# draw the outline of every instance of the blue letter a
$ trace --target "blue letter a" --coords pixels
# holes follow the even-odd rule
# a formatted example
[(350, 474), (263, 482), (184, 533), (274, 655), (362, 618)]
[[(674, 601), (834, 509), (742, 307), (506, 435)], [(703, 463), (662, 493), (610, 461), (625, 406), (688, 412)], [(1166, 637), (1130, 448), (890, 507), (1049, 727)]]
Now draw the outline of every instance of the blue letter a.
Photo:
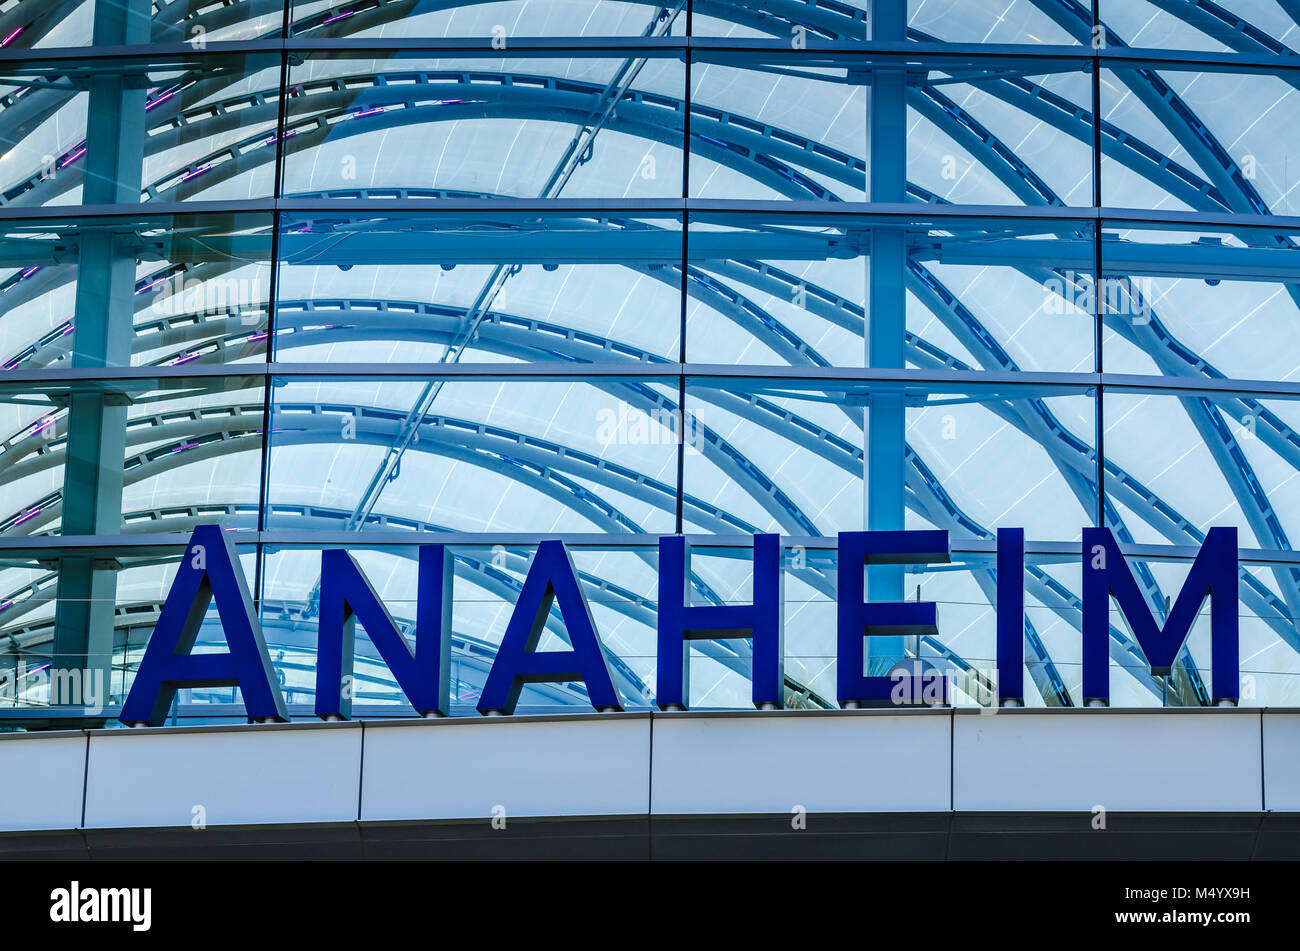
[[(581, 681), (585, 683), (592, 706), (598, 709), (621, 708), (587, 602), (581, 590), (571, 558), (563, 542), (549, 539), (539, 544), (485, 685), (477, 709), (482, 713), (499, 711), (506, 714), (513, 713), (524, 683)], [(536, 650), (552, 605), (557, 601), (569, 635), (572, 650), (540, 652)]]
[[(284, 706), (241, 568), (228, 538), (218, 525), (204, 525), (195, 527), (120, 716), (122, 723), (163, 724), (178, 688), (202, 686), (238, 686), (249, 718), (257, 719), (286, 719)], [(229, 649), (228, 653), (191, 653), (208, 608), (214, 598)]]

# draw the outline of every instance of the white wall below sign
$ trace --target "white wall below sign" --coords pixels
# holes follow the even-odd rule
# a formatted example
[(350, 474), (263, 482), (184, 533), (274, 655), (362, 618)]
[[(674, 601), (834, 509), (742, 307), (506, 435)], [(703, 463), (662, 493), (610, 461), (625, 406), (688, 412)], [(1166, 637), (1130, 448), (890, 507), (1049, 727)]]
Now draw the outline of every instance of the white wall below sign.
[(810, 812), (891, 812), (948, 811), (950, 799), (950, 717), (946, 711), (916, 711), (892, 715), (851, 716), (819, 714), (788, 716), (678, 714), (656, 719), (654, 730), (653, 813), (662, 814), (789, 813), (798, 805)]
[(396, 720), (367, 726), (360, 817), (364, 820), (491, 817), (530, 816), (620, 815), (645, 813), (649, 794), (650, 735), (648, 719), (598, 715), (573, 722), (548, 718), (488, 718), (477, 720)]
[(77, 733), (47, 734), (20, 734), (6, 735), (0, 743), (0, 777), (4, 777), (4, 792), (0, 796), (0, 831), (76, 828), (81, 825), (87, 742), (85, 735)]
[(534, 816), (788, 814), (798, 805), (810, 813), (1087, 812), (1097, 805), (1119, 812), (1249, 813), (1300, 810), (1300, 711), (1223, 710), (1138, 711), (1100, 709), (1068, 711), (1014, 710), (992, 714), (944, 710), (888, 710), (573, 714), (537, 717), (247, 725), (0, 735), (0, 774), (9, 780), (0, 803), (0, 831), (190, 826), (198, 806), (207, 825), (460, 819)]
[(1098, 806), (1113, 811), (1217, 812), (1258, 811), (1262, 801), (1260, 725), (1259, 713), (1106, 713), (1083, 712), (1022, 716), (959, 716), (954, 719), (954, 809), (958, 811), (1089, 811)]
[(362, 731), (354, 728), (266, 729), (255, 726), (183, 732), (161, 728), (146, 731), (126, 730), (96, 731), (91, 735), (86, 783), (85, 825), (89, 828), (192, 825), (197, 814), (209, 825), (290, 822), (350, 821), (356, 817)]

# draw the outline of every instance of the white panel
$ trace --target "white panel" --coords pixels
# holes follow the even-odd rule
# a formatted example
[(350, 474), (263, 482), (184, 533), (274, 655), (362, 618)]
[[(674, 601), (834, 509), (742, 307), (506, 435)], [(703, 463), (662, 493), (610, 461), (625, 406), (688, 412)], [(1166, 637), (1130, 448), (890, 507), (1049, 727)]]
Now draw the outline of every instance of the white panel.
[(0, 739), (0, 777), (4, 777), (3, 792), (0, 796), (0, 830), (57, 829), (72, 829), (80, 827), (86, 742), (84, 734), (63, 736), (13, 737)]
[(780, 714), (727, 717), (690, 716), (656, 718), (654, 732), (652, 807), (654, 814), (789, 813), (798, 804), (810, 812), (947, 811), (950, 803), (950, 718), (946, 715), (885, 715), (867, 713), (834, 715)]
[(361, 730), (356, 726), (329, 729), (306, 725), (298, 727), (205, 731), (108, 731), (91, 736), (87, 782), (86, 827), (190, 826), (197, 806), (203, 806), (207, 825), (323, 821), (351, 821), (356, 819)]
[(648, 804), (650, 720), (646, 717), (625, 717), (611, 714), (593, 718), (446, 720), (366, 727), (362, 818), (368, 820), (490, 817), (495, 806), (502, 806), (506, 816), (549, 816), (645, 814)]
[(1286, 714), (1264, 713), (1263, 720), (1265, 807), (1271, 811), (1300, 812), (1300, 714)]
[(954, 808), (958, 811), (1088, 811), (1099, 805), (1113, 811), (1258, 811), (1261, 801), (1259, 717), (1247, 714), (1183, 713), (1054, 713), (1044, 714), (1003, 712), (995, 715), (960, 715), (955, 718), (954, 751)]

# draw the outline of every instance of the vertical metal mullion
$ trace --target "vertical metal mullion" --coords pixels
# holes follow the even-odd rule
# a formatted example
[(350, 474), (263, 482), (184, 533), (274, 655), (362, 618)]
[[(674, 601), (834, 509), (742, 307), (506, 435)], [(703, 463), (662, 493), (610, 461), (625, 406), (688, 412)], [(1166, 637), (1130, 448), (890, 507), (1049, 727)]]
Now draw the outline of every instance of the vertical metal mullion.
[[(684, 472), (685, 436), (687, 421), (686, 391), (687, 339), (689, 213), (686, 207), (689, 201), (690, 183), (689, 172), (691, 149), (692, 65), (692, 56), (689, 47), (684, 53), (684, 96), (683, 136), (682, 215), (681, 227), (682, 233), (679, 298), (678, 401), (677, 449), (677, 481), (674, 532), (680, 535), (684, 530)], [(690, 31), (690, 8), (688, 4), (688, 39)]]
[(1093, 0), (1092, 7), (1093, 29), (1093, 38), (1091, 46), (1092, 66), (1093, 132), (1093, 152), (1092, 157), (1093, 185), (1092, 189), (1094, 210), (1100, 209), (1102, 202), (1102, 196), (1100, 172), (1101, 158), (1101, 118), (1100, 89), (1101, 45), (1099, 45), (1101, 24), (1098, 7), (1099, 0)]
[(683, 531), (685, 436), (688, 418), (686, 400), (686, 325), (687, 303), (687, 245), (689, 225), (689, 213), (682, 211), (682, 245), (679, 323), (678, 373), (677, 377), (678, 393), (677, 449), (676, 468), (677, 477), (674, 532), (680, 535)]
[(1098, 380), (1095, 397), (1095, 427), (1097, 499), (1096, 503), (1095, 524), (1099, 527), (1105, 527), (1104, 388), (1100, 377), (1104, 371), (1102, 301), (1103, 297), (1102, 208), (1103, 201), (1101, 171), (1102, 164), (1101, 56), (1104, 40), (1101, 34), (1100, 0), (1092, 0), (1093, 37), (1092, 46), (1092, 79), (1091, 86), (1093, 119), (1092, 154), (1094, 244), (1094, 365)]
[(276, 338), (275, 312), (278, 295), (279, 249), (281, 225), (281, 214), (278, 205), (282, 192), (283, 146), (286, 128), (288, 85), (288, 54), (284, 43), (287, 33), (291, 0), (285, 0), (280, 58), (279, 101), (277, 115), (272, 205), (272, 224), (268, 291), (266, 341), (263, 381), (263, 413), (262, 440), (259, 471), (260, 480), (258, 498), (256, 555), (255, 559), (254, 608), (260, 618), (261, 596), (264, 578), (264, 553), (261, 539), (266, 527), (266, 513), (269, 501), (269, 447), (271, 436), (271, 408), (272, 379), (270, 370)]

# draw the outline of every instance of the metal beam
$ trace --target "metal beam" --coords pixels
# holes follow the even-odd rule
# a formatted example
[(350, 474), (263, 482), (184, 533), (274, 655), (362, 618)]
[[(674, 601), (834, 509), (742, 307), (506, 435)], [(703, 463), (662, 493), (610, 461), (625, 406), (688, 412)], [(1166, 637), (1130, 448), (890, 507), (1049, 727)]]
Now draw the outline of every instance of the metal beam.
[[(121, 461), (125, 444), (126, 408), (122, 400), (103, 393), (74, 393), (69, 401), (62, 512), (63, 530), (75, 534), (116, 533), (121, 525), (122, 482)], [(76, 305), (79, 318), (72, 360), (75, 367), (129, 365), (132, 334), (135, 257), (115, 234), (99, 231), (84, 236), (80, 251)], [(95, 154), (87, 160), (82, 199), (88, 203), (111, 203), (136, 199), (144, 154), (143, 90), (115, 76), (98, 76), (90, 82), (86, 141)], [(61, 563), (55, 624), (53, 665), (57, 669), (104, 670), (105, 682), (111, 665), (112, 607), (115, 601), (116, 577), (113, 565), (93, 557), (70, 556)], [(95, 0), (94, 40), (98, 43), (127, 43), (147, 40), (146, 0)]]

